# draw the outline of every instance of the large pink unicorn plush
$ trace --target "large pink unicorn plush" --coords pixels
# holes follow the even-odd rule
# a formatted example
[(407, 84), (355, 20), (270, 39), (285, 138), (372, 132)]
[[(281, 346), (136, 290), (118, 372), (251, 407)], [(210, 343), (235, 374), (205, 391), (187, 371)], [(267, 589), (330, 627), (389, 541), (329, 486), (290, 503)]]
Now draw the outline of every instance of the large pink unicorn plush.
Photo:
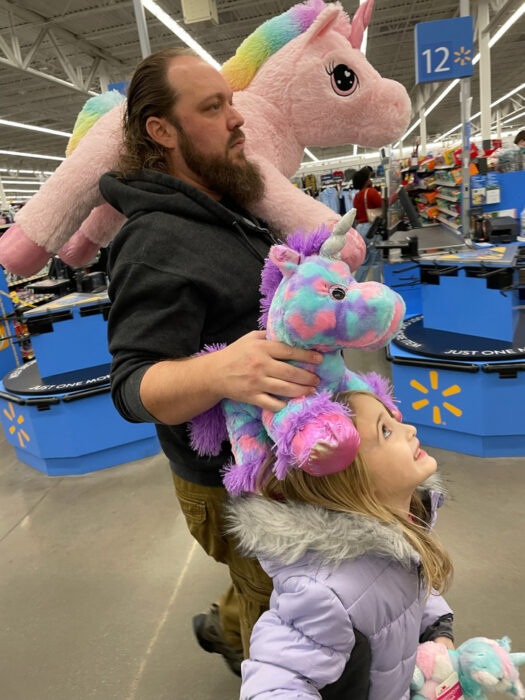
[[(335, 146), (345, 144), (379, 147), (398, 139), (405, 131), (410, 115), (410, 102), (404, 86), (380, 76), (367, 61), (360, 49), (363, 34), (370, 20), (374, 0), (368, 0), (358, 8), (351, 22), (339, 3), (326, 4), (321, 0), (308, 0), (265, 22), (242, 43), (234, 56), (222, 66), (222, 73), (234, 91), (234, 105), (245, 119), (246, 155), (261, 166), (266, 185), (266, 197), (252, 210), (273, 229), (284, 234), (302, 228), (312, 230), (323, 223), (332, 227), (340, 217), (327, 207), (294, 187), (288, 180), (299, 168), (305, 146)], [(18, 214), (15, 223), (0, 240), (0, 263), (13, 272), (24, 275), (34, 273), (56, 252), (69, 264), (76, 266), (87, 263), (100, 247), (107, 246), (123, 222), (122, 216), (102, 200), (97, 182), (104, 172), (117, 169), (122, 143), (122, 116), (125, 105), (109, 93), (89, 100), (78, 120), (64, 162)], [(364, 243), (357, 233), (352, 232), (354, 255), (349, 261), (355, 270), (364, 257)]]
[(235, 494), (255, 491), (258, 471), (272, 450), (277, 458), (274, 467), (277, 477), (282, 478), (291, 465), (318, 476), (340, 471), (352, 461), (359, 447), (359, 435), (344, 406), (331, 398), (338, 392), (351, 389), (369, 390), (379, 395), (392, 410), (396, 410), (389, 392), (388, 382), (375, 373), (360, 376), (346, 367), (342, 352), (344, 348), (374, 349), (387, 345), (400, 328), (406, 310), (401, 297), (384, 285), (374, 282), (356, 283), (346, 261), (348, 217), (353, 219), (354, 209), (329, 232), (324, 226), (309, 235), (302, 233), (289, 235), (286, 245), (273, 245), (262, 273), (262, 305), (261, 326), (267, 328), (267, 338), (323, 353), (323, 363), (314, 369), (321, 381), (313, 395), (287, 401), (286, 407), (276, 413), (227, 399), (192, 421), (192, 446), (202, 454), (218, 454), (223, 440), (230, 439), (235, 462), (227, 471), (224, 482), (228, 490)]

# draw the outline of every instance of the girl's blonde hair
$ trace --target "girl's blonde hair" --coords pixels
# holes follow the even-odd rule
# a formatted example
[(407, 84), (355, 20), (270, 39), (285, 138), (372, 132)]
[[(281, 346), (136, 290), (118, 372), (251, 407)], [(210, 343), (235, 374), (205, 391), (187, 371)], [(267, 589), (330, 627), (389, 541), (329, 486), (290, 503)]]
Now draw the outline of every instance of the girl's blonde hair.
[[(428, 594), (432, 588), (441, 594), (449, 587), (453, 573), (453, 566), (447, 553), (439, 542), (428, 530), (428, 513), (419, 495), (415, 491), (412, 497), (410, 509), (412, 521), (392, 507), (379, 502), (372, 487), (365, 461), (359, 452), (353, 462), (343, 471), (320, 477), (311, 475), (298, 468), (290, 469), (284, 480), (278, 480), (273, 471), (273, 456), (266, 461), (261, 470), (258, 481), (258, 491), (267, 498), (307, 503), (336, 511), (353, 513), (376, 519), (387, 525), (396, 524), (401, 530), (404, 537), (419, 555), (423, 583)], [(370, 396), (382, 403), (376, 395), (363, 391), (347, 391), (339, 394), (336, 399), (352, 408), (352, 399), (357, 395)], [(385, 405), (386, 410), (392, 415), (390, 409)]]

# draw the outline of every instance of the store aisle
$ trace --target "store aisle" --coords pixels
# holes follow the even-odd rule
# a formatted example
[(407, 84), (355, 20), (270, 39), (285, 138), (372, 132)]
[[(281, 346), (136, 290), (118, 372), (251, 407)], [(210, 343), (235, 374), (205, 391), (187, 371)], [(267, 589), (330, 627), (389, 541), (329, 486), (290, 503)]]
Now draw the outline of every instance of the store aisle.
[[(201, 651), (191, 634), (191, 616), (205, 608), (228, 579), (224, 569), (206, 558), (190, 539), (174, 496), (166, 460), (160, 456), (79, 477), (47, 477), (16, 460), (13, 450), (3, 439), (0, 445), (0, 679), (2, 700), (235, 700), (240, 685), (219, 657)], [(523, 605), (525, 507), (525, 459), (480, 459), (432, 448), (452, 495), (440, 514), (439, 532), (456, 564), (456, 579), (448, 599), (456, 611), (456, 632), (459, 640), (476, 635), (512, 637), (514, 650), (525, 651), (525, 623)]]

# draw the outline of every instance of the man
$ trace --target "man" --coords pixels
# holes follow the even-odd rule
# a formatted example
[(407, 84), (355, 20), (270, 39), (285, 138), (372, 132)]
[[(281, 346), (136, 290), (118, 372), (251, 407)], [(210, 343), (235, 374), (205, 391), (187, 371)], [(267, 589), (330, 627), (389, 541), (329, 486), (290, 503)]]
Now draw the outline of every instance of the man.
[[(275, 396), (290, 398), (314, 392), (318, 380), (316, 376), (285, 361), (321, 362), (321, 355), (267, 340), (258, 327), (260, 271), (273, 239), (243, 208), (264, 195), (264, 181), (257, 168), (244, 155), (243, 119), (232, 105), (232, 92), (220, 73), (189, 51), (173, 49), (150, 55), (137, 68), (129, 86), (124, 128), (127, 153), (122, 156), (119, 173), (105, 174), (99, 183), (103, 197), (129, 219), (112, 244), (109, 261), (111, 310), (108, 323), (109, 345), (112, 355), (112, 395), (118, 411), (129, 421), (155, 421), (161, 446), (169, 460), (179, 502), (191, 532), (208, 554), (229, 566), (233, 585), (207, 613), (194, 617), (194, 631), (204, 650), (221, 653), (234, 672), (240, 674), (240, 661), (248, 651), (251, 628), (268, 603), (272, 583), (255, 560), (245, 560), (237, 553), (234, 542), (223, 534), (222, 505), (225, 497), (220, 470), (232, 457), (226, 442), (219, 456), (200, 458), (189, 445), (187, 422), (227, 397), (276, 411), (286, 404)], [(194, 357), (205, 345), (228, 344), (223, 350)]]

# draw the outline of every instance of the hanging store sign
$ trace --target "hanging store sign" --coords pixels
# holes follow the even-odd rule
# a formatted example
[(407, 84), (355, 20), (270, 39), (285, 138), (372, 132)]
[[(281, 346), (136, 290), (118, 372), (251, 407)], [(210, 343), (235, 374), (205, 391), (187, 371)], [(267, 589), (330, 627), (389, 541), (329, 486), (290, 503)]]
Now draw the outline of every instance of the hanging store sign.
[(450, 19), (419, 23), (415, 27), (415, 51), (416, 83), (440, 81), (472, 76), (474, 71), (472, 63), (474, 56), (473, 33), (473, 16), (465, 16)]

